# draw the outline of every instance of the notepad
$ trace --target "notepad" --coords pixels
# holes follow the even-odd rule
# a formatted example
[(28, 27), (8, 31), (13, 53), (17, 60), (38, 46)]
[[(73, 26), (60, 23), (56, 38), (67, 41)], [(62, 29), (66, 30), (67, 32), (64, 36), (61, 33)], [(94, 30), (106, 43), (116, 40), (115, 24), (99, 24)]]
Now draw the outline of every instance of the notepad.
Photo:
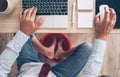
[(78, 28), (93, 28), (93, 13), (91, 12), (82, 12), (78, 13)]
[(94, 1), (92, 0), (78, 0), (78, 10), (92, 10), (93, 9), (93, 5)]

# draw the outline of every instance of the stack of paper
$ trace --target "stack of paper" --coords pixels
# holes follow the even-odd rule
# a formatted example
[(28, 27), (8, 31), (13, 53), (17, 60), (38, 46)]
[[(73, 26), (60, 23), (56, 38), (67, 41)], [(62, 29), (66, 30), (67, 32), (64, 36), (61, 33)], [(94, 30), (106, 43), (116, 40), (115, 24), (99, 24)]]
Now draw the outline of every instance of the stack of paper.
[[(93, 26), (93, 13), (94, 15), (93, 10), (92, 12), (94, 5), (93, 7), (94, 3), (93, 5), (94, 1), (95, 0), (78, 0), (78, 10), (82, 10), (78, 13), (78, 28), (92, 28)], [(92, 11), (89, 11), (90, 10)]]
[(93, 13), (89, 12), (91, 13), (87, 12), (81, 12), (79, 13), (78, 14), (78, 28), (92, 28), (93, 26)]
[(92, 0), (78, 0), (78, 10), (92, 10), (93, 9), (93, 5), (94, 1)]

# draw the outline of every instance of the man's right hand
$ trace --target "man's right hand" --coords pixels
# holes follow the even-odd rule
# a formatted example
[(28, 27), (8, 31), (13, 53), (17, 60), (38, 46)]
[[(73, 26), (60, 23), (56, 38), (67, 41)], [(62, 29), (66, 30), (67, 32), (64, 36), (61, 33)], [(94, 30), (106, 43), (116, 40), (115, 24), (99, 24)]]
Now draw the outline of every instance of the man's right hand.
[(100, 14), (97, 14), (95, 17), (95, 26), (96, 24), (95, 28), (98, 40), (99, 39), (105, 40), (106, 38), (110, 33), (113, 29), (114, 25), (115, 27), (116, 19), (116, 14), (114, 10), (115, 9), (109, 8), (108, 10), (105, 6), (105, 16), (103, 20), (104, 21), (100, 21)]
[(29, 36), (30, 35), (36, 31), (34, 30), (37, 30), (42, 23), (43, 21), (41, 17), (36, 23), (34, 22), (35, 20), (37, 9), (38, 8), (33, 7), (31, 8), (30, 8), (20, 12), (19, 19), (20, 17), (20, 30), (24, 33)]

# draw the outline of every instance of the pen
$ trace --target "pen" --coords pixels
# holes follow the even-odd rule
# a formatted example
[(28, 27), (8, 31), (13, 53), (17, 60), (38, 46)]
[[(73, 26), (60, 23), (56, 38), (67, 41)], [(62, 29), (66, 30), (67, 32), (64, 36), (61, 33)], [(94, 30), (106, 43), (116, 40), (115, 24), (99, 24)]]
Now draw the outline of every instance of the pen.
[(74, 25), (75, 21), (75, 12), (76, 4), (74, 1), (73, 8), (72, 20), (72, 25)]

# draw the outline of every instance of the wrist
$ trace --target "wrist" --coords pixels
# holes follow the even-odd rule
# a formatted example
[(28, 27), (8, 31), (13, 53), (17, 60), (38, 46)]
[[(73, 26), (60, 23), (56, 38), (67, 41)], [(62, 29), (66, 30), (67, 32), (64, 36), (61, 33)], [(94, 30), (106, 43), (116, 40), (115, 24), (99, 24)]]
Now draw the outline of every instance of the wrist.
[(25, 31), (21, 30), (19, 30), (25, 34), (25, 35), (30, 36), (31, 34)]
[(97, 34), (97, 39), (106, 40), (107, 38), (107, 36), (102, 34)]

